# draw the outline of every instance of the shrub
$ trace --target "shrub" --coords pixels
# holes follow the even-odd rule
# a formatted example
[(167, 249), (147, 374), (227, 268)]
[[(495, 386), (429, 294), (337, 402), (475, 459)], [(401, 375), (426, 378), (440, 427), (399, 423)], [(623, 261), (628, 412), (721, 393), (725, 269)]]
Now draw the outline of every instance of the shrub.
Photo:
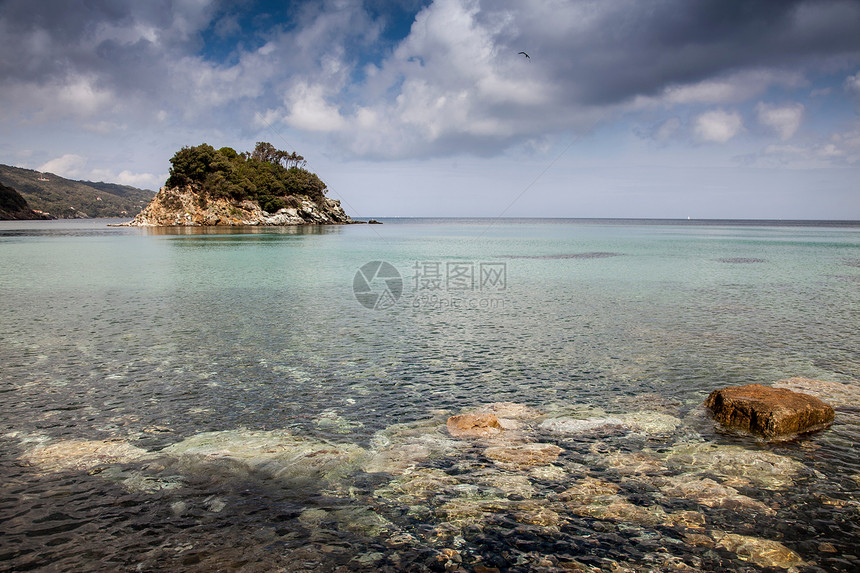
[(299, 166), (304, 164), (304, 158), (296, 153), (278, 150), (269, 143), (259, 142), (252, 153), (240, 153), (229, 147), (215, 148), (205, 143), (194, 147), (184, 147), (171, 158), (170, 174), (165, 186), (169, 188), (192, 185), (198, 193), (237, 200), (255, 200), (265, 211), (274, 212), (286, 206), (298, 207), (301, 203), (294, 195), (304, 195), (318, 202), (325, 196), (326, 186), (317, 175)]

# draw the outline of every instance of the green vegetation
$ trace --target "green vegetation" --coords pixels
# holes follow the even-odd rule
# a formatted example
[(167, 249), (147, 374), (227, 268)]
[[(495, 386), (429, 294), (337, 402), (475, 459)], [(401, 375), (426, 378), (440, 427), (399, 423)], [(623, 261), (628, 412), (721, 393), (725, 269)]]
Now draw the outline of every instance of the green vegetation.
[(18, 191), (32, 208), (49, 213), (54, 217), (65, 218), (88, 217), (131, 217), (140, 211), (155, 195), (154, 191), (116, 184), (69, 180), (52, 174), (0, 164), (0, 184), (12, 187)]
[(184, 147), (171, 158), (170, 175), (165, 185), (169, 188), (189, 186), (213, 198), (228, 198), (236, 200), (254, 200), (266, 211), (274, 212), (284, 207), (296, 206), (300, 203), (296, 196), (303, 195), (316, 202), (324, 198), (326, 187), (317, 175), (305, 169), (305, 159), (296, 153), (278, 150), (268, 142), (259, 142), (251, 153), (240, 153), (229, 147), (217, 149), (205, 143), (194, 147)]
[(29, 206), (26, 200), (13, 188), (0, 184), (0, 220), (21, 220), (44, 219), (47, 217), (34, 212)]

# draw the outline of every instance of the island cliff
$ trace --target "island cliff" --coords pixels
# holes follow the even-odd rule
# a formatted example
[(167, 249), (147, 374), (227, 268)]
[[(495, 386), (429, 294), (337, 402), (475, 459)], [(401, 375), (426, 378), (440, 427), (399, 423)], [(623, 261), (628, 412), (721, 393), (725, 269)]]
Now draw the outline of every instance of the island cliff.
[(272, 213), (263, 210), (257, 201), (219, 197), (213, 198), (189, 185), (183, 188), (162, 188), (153, 199), (128, 225), (145, 227), (162, 226), (246, 226), (326, 224), (348, 224), (353, 222), (340, 205), (339, 201), (323, 197), (315, 202), (308, 197), (295, 196), (295, 206), (283, 207)]
[(185, 147), (173, 156), (169, 179), (149, 204), (127, 225), (132, 226), (272, 226), (322, 224), (347, 224), (353, 222), (340, 206), (340, 202), (326, 197), (326, 186), (317, 176), (304, 168), (304, 158), (294, 152), (289, 153), (275, 149), (270, 143), (260, 142), (252, 153), (238, 153), (230, 148), (215, 149), (206, 143), (195, 147)]

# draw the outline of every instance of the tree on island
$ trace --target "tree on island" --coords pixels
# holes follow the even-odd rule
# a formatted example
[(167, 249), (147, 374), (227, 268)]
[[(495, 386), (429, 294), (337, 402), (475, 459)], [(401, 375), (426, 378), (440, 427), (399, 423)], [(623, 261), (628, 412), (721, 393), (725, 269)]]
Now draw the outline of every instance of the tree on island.
[(325, 197), (326, 186), (317, 175), (305, 169), (306, 161), (298, 153), (279, 150), (267, 142), (258, 142), (253, 151), (240, 153), (229, 147), (217, 149), (206, 143), (191, 147), (184, 147), (170, 159), (171, 168), (165, 185), (169, 188), (190, 186), (204, 196), (256, 201), (266, 212), (275, 212), (281, 208), (300, 204), (297, 196), (305, 196), (317, 203)]

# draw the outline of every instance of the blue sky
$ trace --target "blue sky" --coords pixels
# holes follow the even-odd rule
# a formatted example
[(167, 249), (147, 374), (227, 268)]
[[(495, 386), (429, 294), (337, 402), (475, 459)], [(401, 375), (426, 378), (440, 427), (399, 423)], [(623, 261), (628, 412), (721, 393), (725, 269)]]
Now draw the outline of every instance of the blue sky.
[(5, 0), (0, 11), (0, 162), (82, 179), (109, 181), (156, 189), (166, 180), (170, 157), (183, 146), (205, 142), (247, 151), (259, 140), (301, 153), (353, 216), (506, 216), (860, 219), (860, 1), (832, 0), (653, 0), (533, 0), (342, 0), (307, 2), (184, 0), (137, 1)]

